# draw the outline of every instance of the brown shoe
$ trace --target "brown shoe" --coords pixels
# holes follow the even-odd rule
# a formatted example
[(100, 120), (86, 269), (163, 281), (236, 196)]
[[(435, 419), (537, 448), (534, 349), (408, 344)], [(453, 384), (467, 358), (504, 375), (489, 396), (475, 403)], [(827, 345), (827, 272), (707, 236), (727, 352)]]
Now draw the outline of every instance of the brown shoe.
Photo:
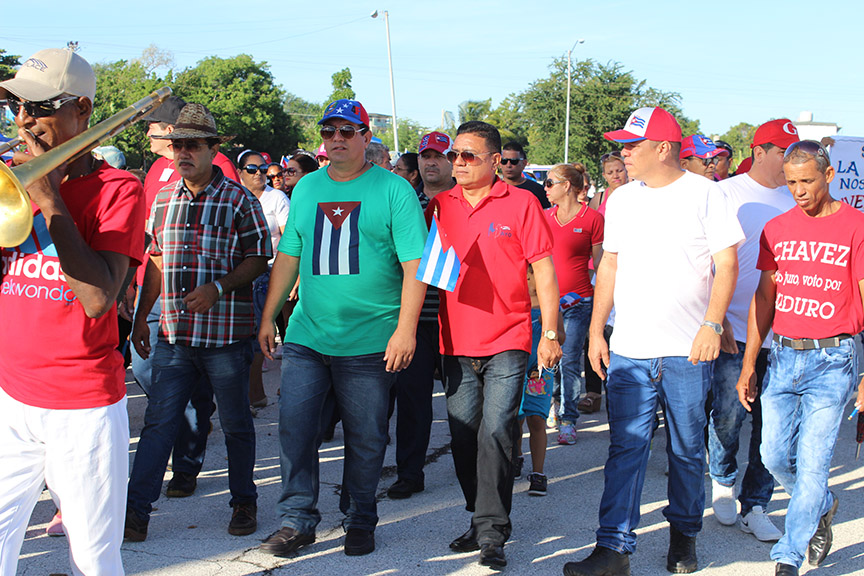
[(229, 524), (228, 531), (230, 535), (240, 536), (252, 534), (257, 530), (257, 505), (253, 503), (245, 504), (234, 504), (232, 518)]
[(301, 547), (315, 542), (315, 534), (307, 534), (301, 533), (290, 527), (283, 527), (261, 544), (260, 549), (264, 552), (277, 556), (291, 556)]
[(594, 392), (588, 392), (580, 401), (577, 405), (579, 412), (587, 414), (594, 413), (600, 410), (602, 398), (601, 394)]

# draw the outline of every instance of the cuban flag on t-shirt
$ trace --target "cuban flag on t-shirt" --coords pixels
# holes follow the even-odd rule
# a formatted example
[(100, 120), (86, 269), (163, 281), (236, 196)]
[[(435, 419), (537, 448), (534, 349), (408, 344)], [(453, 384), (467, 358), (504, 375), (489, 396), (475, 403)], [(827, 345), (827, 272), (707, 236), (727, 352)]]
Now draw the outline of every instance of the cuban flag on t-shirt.
[(361, 202), (323, 202), (318, 204), (316, 215), (313, 248), (313, 275), (342, 275), (359, 274), (359, 239), (358, 222)]
[(433, 214), (430, 230), (419, 265), (416, 278), (422, 282), (452, 292), (455, 288), (461, 268), (461, 263), (452, 246), (447, 242), (446, 233), (442, 233), (438, 224), (437, 217)]

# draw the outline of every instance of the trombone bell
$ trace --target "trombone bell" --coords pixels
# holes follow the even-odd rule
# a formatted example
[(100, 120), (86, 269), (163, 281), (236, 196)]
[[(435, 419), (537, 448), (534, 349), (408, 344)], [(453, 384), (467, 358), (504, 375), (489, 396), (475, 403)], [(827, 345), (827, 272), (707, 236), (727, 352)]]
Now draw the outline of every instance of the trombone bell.
[(31, 203), (26, 192), (12, 172), (4, 163), (0, 161), (0, 246), (7, 247), (12, 247), (20, 245), (29, 237), (33, 224), (33, 215)]

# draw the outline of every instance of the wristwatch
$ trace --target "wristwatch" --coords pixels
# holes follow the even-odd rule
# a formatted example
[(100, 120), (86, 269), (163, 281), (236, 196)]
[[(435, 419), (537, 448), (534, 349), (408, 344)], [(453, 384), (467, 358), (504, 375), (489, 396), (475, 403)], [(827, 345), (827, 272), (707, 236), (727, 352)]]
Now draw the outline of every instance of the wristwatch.
[(722, 335), (724, 330), (722, 324), (717, 323), (708, 321), (703, 321), (701, 326), (705, 326), (710, 328), (718, 335)]
[(543, 336), (547, 339), (552, 341), (556, 341), (558, 340), (558, 336), (556, 331), (552, 330), (548, 330), (544, 331)]

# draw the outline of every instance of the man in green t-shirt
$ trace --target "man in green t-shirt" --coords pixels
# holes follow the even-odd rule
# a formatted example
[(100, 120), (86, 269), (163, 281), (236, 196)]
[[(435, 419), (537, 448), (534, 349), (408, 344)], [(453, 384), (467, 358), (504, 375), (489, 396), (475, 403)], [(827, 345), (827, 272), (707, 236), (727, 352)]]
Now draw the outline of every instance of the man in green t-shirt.
[(345, 443), (344, 483), (340, 503), (347, 531), (344, 549), (347, 555), (363, 555), (374, 551), (374, 530), (377, 523), (376, 491), (386, 450), (389, 394), (397, 372), (408, 366), (414, 354), (417, 323), (426, 287), (415, 278), (428, 231), (415, 193), (407, 181), (365, 160), (365, 150), (371, 139), (368, 114), (358, 101), (340, 99), (328, 105), (319, 124), (330, 165), (303, 178), (293, 190), (291, 210), (272, 270), (259, 339), (264, 354), (270, 359), (275, 348), (274, 320), (299, 275), (301, 294), (286, 331), (280, 401), (280, 427), (282, 492), (278, 505), (282, 528), (261, 545), (262, 550), (282, 557), (315, 540), (315, 529), (321, 518), (318, 509), (318, 449), (323, 406), (332, 389), (343, 424)]

